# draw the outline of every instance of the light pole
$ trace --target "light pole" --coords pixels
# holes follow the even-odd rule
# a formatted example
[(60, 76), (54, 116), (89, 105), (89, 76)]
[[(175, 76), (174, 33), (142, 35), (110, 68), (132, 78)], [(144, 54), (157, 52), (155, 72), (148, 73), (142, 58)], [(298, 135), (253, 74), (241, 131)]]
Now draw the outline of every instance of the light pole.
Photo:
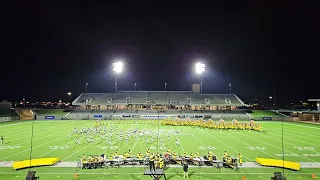
[(137, 83), (134, 83), (134, 91), (136, 91), (136, 89)]
[(70, 97), (72, 93), (70, 92), (67, 93), (69, 97), (69, 102), (71, 98)]
[(86, 88), (86, 94), (87, 92), (88, 82), (85, 84)]
[(118, 74), (122, 72), (123, 68), (123, 63), (119, 61), (115, 63), (113, 63), (113, 70), (116, 74), (115, 88), (115, 92), (117, 92), (118, 86), (118, 81), (117, 83), (118, 79)]
[(165, 91), (167, 91), (167, 83), (165, 83)]
[(202, 95), (203, 88), (202, 75), (204, 71), (205, 73), (205, 64), (201, 63), (196, 63), (195, 68), (196, 73), (200, 75), (201, 82), (200, 85), (200, 92)]
[[(270, 102), (272, 103), (272, 99), (273, 97), (272, 96), (269, 96)], [(272, 104), (271, 104), (272, 105)], [(272, 106), (271, 106), (272, 107)]]

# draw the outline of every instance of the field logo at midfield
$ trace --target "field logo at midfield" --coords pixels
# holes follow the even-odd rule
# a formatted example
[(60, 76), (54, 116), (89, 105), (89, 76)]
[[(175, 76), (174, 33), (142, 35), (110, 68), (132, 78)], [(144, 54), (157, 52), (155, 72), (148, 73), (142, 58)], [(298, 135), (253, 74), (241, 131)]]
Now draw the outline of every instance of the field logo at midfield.
[(68, 146), (49, 146), (47, 147), (51, 150), (62, 150), (67, 149), (70, 147)]
[(265, 151), (266, 147), (250, 146), (249, 146), (246, 148), (252, 151), (258, 150), (259, 151)]
[(0, 146), (0, 150), (13, 149), (17, 149), (21, 147), (22, 146)]
[(296, 149), (303, 151), (315, 151), (315, 148), (313, 147), (293, 147)]
[(96, 146), (99, 148), (105, 150), (109, 148), (112, 149), (117, 149), (119, 147), (115, 146), (110, 146), (112, 147), (108, 146)]
[(206, 149), (211, 150), (215, 150), (216, 148), (212, 146), (207, 146), (206, 148), (202, 146), (200, 146), (199, 149), (205, 150)]

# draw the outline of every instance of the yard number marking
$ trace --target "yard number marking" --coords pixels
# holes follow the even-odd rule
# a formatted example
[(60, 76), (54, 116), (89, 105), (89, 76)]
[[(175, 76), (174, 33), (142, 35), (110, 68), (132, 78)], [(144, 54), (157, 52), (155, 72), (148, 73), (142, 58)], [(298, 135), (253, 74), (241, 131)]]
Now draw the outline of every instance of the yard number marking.
[(117, 149), (119, 147), (115, 146), (111, 146), (112, 147), (109, 146), (96, 146), (99, 147), (101, 149), (105, 150), (109, 148), (110, 147), (110, 149)]
[(70, 147), (68, 146), (49, 146), (47, 147), (51, 150), (59, 150), (57, 149), (62, 150), (67, 149)]
[(20, 146), (0, 146), (0, 150), (11, 149), (16, 149), (22, 147)]
[(110, 149), (117, 149), (119, 147), (115, 146), (111, 146)]
[(199, 149), (203, 150), (207, 149), (211, 150), (215, 150), (216, 148), (212, 146), (207, 146), (206, 148), (202, 146), (200, 146)]
[(253, 146), (248, 146), (247, 149), (254, 151), (254, 150), (263, 151), (267, 148), (265, 147), (261, 147), (255, 146), (257, 147)]
[(313, 151), (316, 149), (313, 147), (293, 147), (295, 148), (302, 151)]

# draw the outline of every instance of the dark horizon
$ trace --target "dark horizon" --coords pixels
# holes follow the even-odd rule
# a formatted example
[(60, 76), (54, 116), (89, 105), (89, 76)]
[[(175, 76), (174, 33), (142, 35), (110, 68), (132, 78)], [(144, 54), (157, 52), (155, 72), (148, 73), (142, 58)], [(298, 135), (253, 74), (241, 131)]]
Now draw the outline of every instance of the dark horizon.
[(251, 2), (246, 4), (236, 3), (231, 4), (223, 3), (218, 5), (211, 2), (201, 3), (176, 3), (163, 4), (146, 1), (139, 3), (135, 1), (113, 2), (106, 4), (60, 4), (47, 1), (7, 6), (8, 19), (5, 24), (2, 43), (5, 50), (2, 54), (1, 66), (2, 86), (0, 90), (0, 99), (13, 100), (30, 99), (34, 101), (68, 99), (67, 92), (72, 92), (74, 98), (85, 90), (85, 82), (89, 83), (88, 92), (114, 92), (115, 75), (111, 70), (111, 64), (117, 59), (123, 59), (125, 70), (119, 77), (119, 90), (132, 90), (136, 81), (138, 90), (163, 90), (166, 81), (168, 90), (191, 90), (192, 83), (200, 83), (200, 78), (193, 73), (193, 66), (199, 59), (207, 65), (203, 78), (203, 93), (229, 93), (229, 83), (232, 83), (232, 91), (245, 101), (250, 101), (255, 98), (264, 99), (274, 95), (274, 85), (276, 85), (276, 96), (279, 101), (305, 101), (309, 98), (320, 98), (317, 81), (319, 74), (318, 50), (319, 34), (316, 27), (318, 15), (316, 6), (291, 2)]

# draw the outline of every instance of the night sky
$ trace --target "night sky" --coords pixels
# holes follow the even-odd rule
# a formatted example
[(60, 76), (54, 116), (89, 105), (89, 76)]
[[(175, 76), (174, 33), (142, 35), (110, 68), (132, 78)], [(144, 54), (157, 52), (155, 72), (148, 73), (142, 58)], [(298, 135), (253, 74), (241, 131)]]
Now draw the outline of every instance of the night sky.
[(56, 1), (29, 2), (22, 4), (11, 4), (4, 8), (1, 38), (2, 48), (0, 67), (1, 78), (0, 99), (15, 100), (23, 98), (34, 100), (49, 100), (68, 99), (67, 92), (72, 92), (74, 97), (85, 91), (85, 82), (89, 83), (89, 92), (114, 92), (115, 75), (111, 70), (111, 63), (117, 59), (123, 59), (126, 71), (119, 76), (119, 90), (132, 90), (136, 81), (138, 90), (164, 90), (164, 82), (168, 82), (168, 90), (191, 90), (191, 83), (200, 83), (200, 78), (194, 72), (194, 63), (200, 60), (206, 64), (207, 69), (203, 77), (204, 93), (229, 93), (229, 82), (231, 82), (233, 92), (246, 101), (250, 101), (254, 98), (265, 99), (273, 95), (273, 88), (275, 83), (277, 99), (282, 101), (293, 100), (304, 100), (308, 98), (320, 98), (319, 87), (319, 32), (319, 14), (316, 4), (292, 4), (292, 1), (254, 1), (242, 4), (231, 1), (219, 4), (197, 1), (179, 1), (167, 3), (151, 1), (107, 1), (103, 4), (99, 3), (76, 1), (78, 3), (61, 4)]

